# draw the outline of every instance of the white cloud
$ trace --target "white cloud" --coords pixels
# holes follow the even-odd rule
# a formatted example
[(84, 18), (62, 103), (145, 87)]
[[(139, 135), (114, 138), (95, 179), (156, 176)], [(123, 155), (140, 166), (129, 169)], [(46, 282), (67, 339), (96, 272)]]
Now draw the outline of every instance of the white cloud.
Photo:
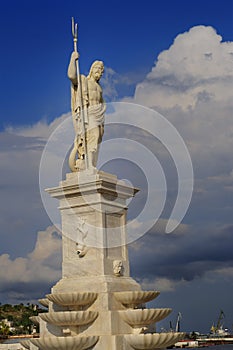
[(118, 83), (118, 76), (116, 72), (111, 68), (107, 67), (105, 67), (104, 77), (101, 80), (101, 85), (103, 86), (103, 90), (106, 101), (107, 100), (110, 98), (112, 100), (114, 100), (117, 96), (116, 84)]
[(229, 267), (219, 268), (217, 269), (210, 274), (212, 280), (215, 280), (216, 276), (232, 283), (233, 279), (233, 267), (231, 266), (227, 266)]
[[(209, 205), (206, 200), (199, 208), (203, 209), (218, 202), (218, 196), (221, 192), (226, 194), (229, 189), (224, 187), (224, 181), (219, 184), (218, 177), (225, 178), (232, 170), (233, 158), (232, 154), (233, 144), (233, 124), (232, 120), (233, 104), (233, 42), (223, 42), (221, 37), (211, 26), (197, 26), (184, 33), (177, 36), (170, 48), (160, 54), (151, 71), (143, 81), (137, 85), (134, 97), (131, 101), (156, 109), (174, 125), (185, 141), (192, 158), (194, 169), (196, 195), (200, 192), (197, 186), (201, 185), (201, 192), (205, 191), (207, 197), (212, 196)], [(215, 191), (213, 201), (213, 192), (208, 191), (210, 177), (213, 187), (215, 179), (217, 187)], [(197, 181), (201, 179), (201, 183)]]
[[(197, 26), (185, 33), (178, 36), (171, 47), (160, 54), (154, 67), (142, 83), (137, 86), (133, 102), (140, 103), (146, 106), (158, 108), (160, 112), (172, 122), (181, 134), (189, 148), (195, 165), (195, 177), (202, 179), (195, 186), (196, 197), (193, 205), (194, 221), (199, 221), (199, 215), (204, 222), (207, 211), (211, 211), (217, 205), (221, 205), (222, 213), (218, 207), (215, 213), (219, 213), (219, 217), (211, 215), (206, 219), (209, 223), (214, 217), (215, 223), (223, 218), (224, 222), (231, 221), (232, 211), (232, 199), (230, 205), (229, 188), (232, 183), (232, 152), (233, 146), (232, 99), (233, 83), (232, 54), (233, 50), (232, 43), (223, 43), (212, 27)], [(43, 207), (34, 191), (38, 183), (38, 168), (41, 154), (45, 141), (51, 133), (68, 115), (64, 115), (48, 124), (45, 120), (29, 127), (8, 128), (8, 134), (4, 132), (0, 156), (0, 169), (3, 175), (0, 184), (4, 190), (0, 217), (2, 241), (10, 237), (8, 244), (18, 249), (16, 239), (27, 246), (30, 238), (24, 227), (25, 223), (31, 221), (32, 227), (46, 227), (43, 220), (38, 220)], [(13, 282), (17, 288), (17, 283), (32, 284), (36, 281), (51, 284), (51, 277), (54, 281), (60, 277), (60, 241), (53, 233), (53, 228), (48, 228), (46, 232), (38, 232), (35, 248), (29, 253), (13, 258), (8, 254), (0, 255), (1, 272), (0, 270), (1, 288)], [(178, 249), (182, 250), (180, 257), (184, 257), (184, 252), (189, 255), (202, 249), (202, 255), (205, 256), (209, 242), (214, 242), (212, 227), (203, 247), (203, 235), (201, 231), (190, 237), (189, 231), (193, 226), (182, 225), (170, 237), (161, 235), (167, 219), (159, 219), (157, 229), (148, 245), (151, 250), (151, 260), (142, 273), (153, 267), (158, 268), (163, 260), (168, 260), (170, 251), (172, 260)], [(163, 291), (173, 291), (185, 282), (181, 280), (175, 280), (161, 273), (159, 277), (141, 280), (144, 289), (157, 289)], [(233, 270), (224, 267), (215, 271), (219, 274), (231, 275)], [(225, 204), (228, 192), (228, 208), (226, 212), (219, 200), (220, 196), (225, 196), (223, 200)], [(183, 248), (179, 240), (187, 237), (189, 251)], [(114, 86), (109, 84), (108, 95), (115, 94)], [(142, 243), (138, 241), (134, 250), (140, 253)], [(168, 247), (167, 238), (176, 239), (173, 244)], [(137, 270), (140, 269), (142, 255), (139, 256)], [(142, 256), (147, 262), (150, 258), (149, 253)], [(221, 241), (223, 245), (222, 251), (225, 255), (225, 244)], [(169, 270), (170, 277), (176, 273)], [(216, 252), (211, 255), (214, 261)], [(171, 266), (178, 265), (176, 260)], [(6, 147), (6, 138), (10, 140)], [(182, 269), (181, 263), (176, 269)], [(21, 291), (14, 290), (15, 295)], [(54, 164), (51, 164), (50, 175)], [(157, 245), (153, 244), (157, 237)], [(217, 260), (212, 271), (216, 268)], [(197, 266), (192, 269), (196, 272)], [(206, 197), (202, 197), (203, 192)]]
[[(27, 252), (31, 251), (34, 243), (37, 230), (41, 227), (45, 227), (49, 225), (49, 220), (41, 200), (39, 182), (39, 171), (41, 156), (48, 137), (54, 130), (59, 125), (70, 115), (68, 114), (58, 117), (49, 125), (45, 120), (30, 126), (13, 127), (9, 127), (4, 131), (0, 133), (0, 171), (1, 175), (0, 182), (1, 193), (0, 216), (1, 229), (0, 227), (1, 248), (0, 253), (9, 253), (12, 257), (22, 256)], [(53, 176), (53, 164), (58, 160), (54, 154), (53, 162), (50, 162), (47, 170), (52, 182)], [(53, 182), (51, 187), (55, 186), (59, 183)], [(40, 190), (44, 191), (44, 187)], [(23, 246), (20, 242), (24, 242)]]
[(55, 281), (59, 279), (61, 275), (61, 239), (54, 228), (55, 227), (49, 227), (44, 231), (38, 232), (36, 244), (34, 250), (25, 257), (18, 257), (12, 260), (8, 253), (0, 255), (0, 277), (1, 283), (0, 292), (4, 291), (5, 287), (9, 288), (12, 283), (17, 293), (17, 283), (26, 283), (28, 284), (38, 282), (42, 283), (47, 282), (51, 285), (51, 281)]
[(184, 33), (177, 36), (173, 44), (168, 50), (164, 51), (159, 55), (155, 65), (144, 81), (137, 86), (135, 96), (136, 101), (148, 106), (166, 109), (173, 108), (178, 106), (183, 110), (188, 110), (195, 107), (201, 101), (207, 102), (213, 100), (217, 102), (226, 101), (232, 98), (233, 76), (233, 42), (222, 42), (221, 36), (217, 34), (212, 27), (197, 26)]
[(19, 126), (17, 127), (8, 126), (5, 131), (9, 133), (9, 134), (13, 134), (26, 137), (36, 137), (42, 139), (47, 140), (50, 135), (66, 118), (70, 116), (71, 118), (71, 113), (66, 113), (56, 118), (50, 123), (48, 123), (45, 119), (38, 122), (34, 124), (30, 125)]

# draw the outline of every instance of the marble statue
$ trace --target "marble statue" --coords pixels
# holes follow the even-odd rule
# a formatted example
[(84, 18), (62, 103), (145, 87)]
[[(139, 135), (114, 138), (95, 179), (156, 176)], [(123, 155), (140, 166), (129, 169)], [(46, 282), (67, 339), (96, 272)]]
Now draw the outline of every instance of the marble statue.
[(81, 217), (77, 217), (77, 229), (78, 241), (76, 244), (77, 249), (77, 253), (80, 258), (85, 256), (88, 250), (88, 248), (85, 244), (84, 241), (86, 238), (88, 234), (88, 229), (85, 222), (85, 219)]
[[(106, 107), (103, 98), (102, 89), (99, 83), (104, 71), (104, 65), (102, 61), (96, 61), (92, 64), (88, 76), (80, 75), (78, 66), (79, 54), (75, 46), (75, 49), (71, 55), (70, 62), (68, 68), (68, 76), (71, 81), (71, 106), (73, 121), (75, 132), (75, 138), (74, 145), (69, 158), (69, 165), (72, 171), (78, 171), (92, 167), (96, 167), (97, 163), (99, 148), (104, 132), (104, 114)], [(74, 39), (75, 41), (75, 33), (73, 33)]]
[(154, 290), (148, 291), (143, 291), (139, 283), (130, 276), (127, 239), (127, 203), (139, 190), (128, 184), (122, 184), (116, 175), (94, 170), (80, 171), (96, 167), (98, 151), (104, 130), (104, 114), (105, 108), (99, 81), (103, 73), (103, 63), (99, 61), (94, 62), (88, 76), (80, 75), (78, 66), (79, 56), (77, 49), (77, 29), (72, 20), (73, 25), (74, 51), (71, 56), (68, 72), (69, 77), (72, 83), (72, 113), (76, 135), (74, 145), (69, 161), (72, 172), (67, 173), (65, 179), (59, 182), (58, 187), (50, 188), (45, 191), (59, 201), (59, 208), (61, 215), (62, 239), (62, 277), (51, 289), (51, 293), (38, 301), (47, 309), (31, 321), (39, 323), (40, 337), (22, 340), (22, 347), (31, 350), (60, 350), (75, 349), (110, 350), (165, 349), (185, 337), (185, 333), (173, 332), (157, 333), (155, 325), (169, 315), (173, 311), (169, 308), (145, 308), (145, 304), (156, 298), (160, 293)]
[(121, 260), (114, 260), (113, 263), (113, 271), (115, 276), (119, 277), (123, 275), (123, 264)]

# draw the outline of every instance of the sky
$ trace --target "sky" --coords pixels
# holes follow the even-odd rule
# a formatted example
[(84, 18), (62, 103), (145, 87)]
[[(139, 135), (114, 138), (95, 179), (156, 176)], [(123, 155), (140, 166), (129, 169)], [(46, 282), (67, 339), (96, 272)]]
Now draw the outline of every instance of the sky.
[[(1, 193), (0, 224), (0, 303), (18, 303), (36, 300), (44, 296), (61, 276), (61, 240), (41, 201), (39, 182), (39, 168), (42, 152), (51, 133), (70, 113), (70, 84), (66, 73), (70, 55), (73, 49), (71, 30), (71, 16), (75, 17), (79, 26), (78, 48), (80, 55), (80, 71), (86, 75), (93, 60), (100, 59), (105, 62), (105, 71), (102, 82), (106, 102), (119, 101), (140, 105), (158, 112), (175, 127), (183, 139), (191, 156), (194, 175), (194, 185), (191, 203), (180, 225), (170, 234), (165, 233), (165, 227), (177, 194), (177, 179), (175, 167), (165, 150), (148, 135), (130, 131), (132, 138), (152, 151), (162, 164), (168, 185), (168, 195), (166, 204), (157, 223), (145, 235), (129, 246), (129, 252), (132, 276), (141, 283), (144, 290), (160, 290), (161, 294), (150, 306), (155, 307), (171, 307), (174, 313), (162, 322), (160, 328), (169, 329), (169, 321), (175, 323), (178, 312), (182, 313), (181, 330), (208, 332), (222, 309), (225, 315), (224, 325), (231, 330), (233, 323), (233, 306), (232, 302), (233, 282), (233, 199), (233, 159), (232, 155), (233, 139), (232, 107), (233, 75), (233, 0), (162, 1), (101, 1), (89, 3), (82, 1), (29, 1), (9, 1), (1, 5), (0, 18), (1, 61), (0, 68), (1, 103), (0, 108), (0, 187)], [(142, 189), (130, 204), (129, 217), (140, 211), (145, 195), (146, 181), (142, 174), (143, 170), (124, 160), (106, 166), (105, 170), (116, 172), (119, 178), (127, 178), (136, 186)], [(144, 116), (145, 130), (153, 128)], [(107, 128), (104, 139), (111, 138), (111, 132)], [(127, 139), (127, 131), (121, 130), (121, 135)]]

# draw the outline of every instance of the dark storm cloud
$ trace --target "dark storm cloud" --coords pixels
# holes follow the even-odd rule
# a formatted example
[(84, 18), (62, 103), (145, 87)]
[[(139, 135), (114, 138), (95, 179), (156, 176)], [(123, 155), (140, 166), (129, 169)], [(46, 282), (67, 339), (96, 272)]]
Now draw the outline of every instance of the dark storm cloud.
[(199, 231), (191, 228), (187, 229), (185, 233), (179, 233), (179, 228), (173, 233), (169, 235), (161, 232), (156, 231), (156, 227), (138, 241), (131, 245), (130, 250), (130, 254), (132, 266), (132, 272), (140, 278), (153, 278), (157, 277), (175, 280), (185, 280), (190, 281), (197, 277), (203, 277), (207, 272), (226, 267), (233, 267), (233, 257), (232, 253), (233, 249), (233, 225), (217, 228), (213, 226)]
[[(38, 304), (38, 299), (40, 299), (44, 297), (47, 293), (50, 293), (50, 287), (48, 283), (39, 281), (31, 281), (31, 283), (12, 283), (4, 286), (4, 290), (0, 291), (0, 299), (2, 303), (10, 303), (15, 304), (19, 303), (19, 301), (23, 303), (33, 302)], [(57, 282), (51, 279), (51, 283)]]

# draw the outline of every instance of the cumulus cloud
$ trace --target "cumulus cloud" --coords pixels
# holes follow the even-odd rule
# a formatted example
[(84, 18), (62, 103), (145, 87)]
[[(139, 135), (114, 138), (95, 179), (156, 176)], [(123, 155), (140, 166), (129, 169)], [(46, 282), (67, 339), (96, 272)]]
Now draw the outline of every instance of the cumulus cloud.
[(129, 92), (134, 93), (135, 86), (145, 76), (140, 72), (129, 72), (126, 74), (120, 74), (115, 71), (110, 67), (105, 67), (104, 74), (104, 75), (101, 79), (101, 85), (103, 88), (104, 99), (106, 102), (110, 102), (118, 100), (124, 97), (127, 91), (128, 94)]
[(232, 95), (233, 87), (233, 42), (224, 42), (219, 34), (210, 26), (197, 26), (184, 33), (177, 36), (170, 48), (160, 54), (151, 71), (141, 83), (137, 85), (134, 97), (131, 101), (137, 102), (157, 110), (167, 118), (173, 124), (184, 139), (191, 154), (195, 169), (195, 177), (217, 175), (221, 171), (226, 174), (232, 170), (233, 127), (232, 119), (233, 103)]
[[(37, 230), (50, 224), (49, 218), (46, 213), (41, 200), (39, 184), (39, 171), (41, 156), (47, 140), (49, 136), (55, 129), (59, 125), (66, 119), (69, 114), (66, 114), (59, 117), (49, 124), (44, 120), (33, 125), (16, 127), (9, 127), (0, 133), (0, 170), (1, 174), (0, 183), (1, 194), (0, 215), (0, 234), (1, 242), (0, 253), (8, 253), (13, 257), (21, 256), (29, 252), (35, 243)], [(51, 169), (47, 169), (52, 177), (52, 164), (50, 164)], [(21, 243), (26, 241), (26, 245)]]
[(159, 55), (155, 65), (144, 81), (137, 86), (135, 96), (136, 100), (151, 107), (166, 108), (166, 109), (178, 106), (183, 110), (188, 110), (193, 108), (200, 102), (208, 102), (212, 100), (219, 102), (228, 100), (232, 98), (233, 58), (233, 42), (223, 42), (221, 36), (211, 27), (197, 26), (184, 33), (177, 36), (173, 44), (169, 49), (164, 51)]
[(23, 257), (11, 258), (9, 254), (4, 254), (0, 255), (0, 266), (1, 264), (0, 277), (1, 282), (0, 289), (0, 295), (5, 293), (5, 298), (10, 295), (11, 297), (20, 294), (23, 299), (30, 299), (30, 293), (37, 295), (38, 298), (43, 296), (38, 295), (38, 285), (40, 285), (39, 293), (41, 289), (51, 287), (53, 283), (61, 277), (61, 237), (54, 227), (50, 226), (44, 231), (38, 232), (35, 247), (28, 255)]
[(55, 129), (69, 116), (70, 116), (70, 113), (66, 113), (56, 118), (50, 123), (48, 123), (46, 119), (40, 121), (34, 124), (30, 125), (18, 126), (19, 127), (14, 126), (14, 127), (10, 126), (6, 127), (5, 132), (6, 133), (7, 133), (24, 137), (34, 138), (38, 138), (40, 140), (47, 140), (48, 138)]
[[(159, 55), (154, 66), (144, 80), (136, 86), (134, 98), (128, 100), (145, 105), (158, 111), (174, 125), (184, 140), (191, 155), (194, 168), (194, 177), (195, 183), (192, 202), (188, 215), (192, 222), (209, 223), (210, 220), (223, 223), (232, 222), (230, 213), (233, 209), (233, 204), (228, 192), (232, 192), (232, 169), (233, 159), (232, 155), (233, 143), (233, 125), (232, 121), (233, 101), (233, 42), (224, 42), (221, 36), (211, 26), (196, 26), (176, 37), (173, 44)], [(154, 147), (154, 153), (158, 154), (158, 148)]]
[[(176, 37), (172, 46), (160, 54), (149, 74), (136, 88), (134, 97), (126, 101), (134, 102), (156, 109), (174, 125), (183, 138), (191, 154), (194, 166), (195, 184), (191, 206), (183, 223), (170, 235), (163, 233), (170, 210), (162, 212), (162, 217), (153, 229), (130, 247), (131, 274), (140, 281), (145, 289), (156, 289), (170, 293), (179, 290), (182, 296), (181, 305), (187, 297), (187, 307), (190, 311), (190, 299), (194, 294), (192, 287), (197, 287), (201, 281), (206, 283), (204, 294), (209, 301), (210, 288), (207, 281), (218, 290), (217, 281), (232, 281), (233, 262), (232, 257), (232, 217), (233, 129), (232, 117), (233, 103), (232, 95), (233, 87), (233, 43), (223, 41), (212, 27), (198, 26)], [(36, 234), (39, 229), (49, 225), (40, 198), (38, 186), (38, 167), (42, 150), (48, 137), (57, 125), (66, 118), (65, 114), (50, 124), (45, 121), (29, 126), (8, 129), (0, 135), (0, 169), (3, 175), (0, 183), (3, 199), (1, 207), (1, 250), (0, 261), (2, 268), (1, 283), (1, 292), (22, 300), (32, 294), (37, 297), (42, 297), (46, 288), (52, 284), (51, 276), (54, 281), (60, 277), (60, 241), (52, 229)], [(153, 142), (148, 134), (139, 135), (138, 130), (133, 130), (134, 138), (150, 149), (155, 155), (159, 155), (166, 176), (172, 188), (168, 202), (168, 210), (172, 207), (176, 193), (176, 181), (174, 165), (172, 169), (167, 163), (173, 161), (161, 151), (161, 145)], [(141, 192), (133, 199), (132, 204), (134, 213), (140, 210), (146, 201), (146, 179), (140, 174), (138, 169), (118, 163), (117, 172), (133, 181), (136, 186), (141, 187)], [(116, 97), (119, 79), (111, 69), (107, 70), (106, 95)], [(182, 288), (190, 288), (189, 298), (182, 293)], [(196, 305), (199, 305), (200, 294), (196, 292)], [(114, 165), (110, 170), (114, 172)]]
[(101, 80), (101, 84), (103, 87), (103, 88), (105, 99), (107, 102), (110, 98), (110, 100), (114, 100), (116, 99), (118, 95), (117, 91), (116, 86), (118, 82), (119, 76), (113, 69), (109, 67), (105, 67), (104, 76)]
[(48, 137), (61, 122), (68, 117), (63, 115), (49, 124), (44, 120), (34, 125), (15, 127), (8, 126), (7, 129), (0, 133), (0, 170), (1, 174), (0, 183), (1, 192), (0, 217), (0, 237), (1, 241), (0, 258), (1, 269), (0, 276), (1, 283), (0, 288), (0, 292), (1, 300), (10, 299), (18, 302), (18, 300), (28, 300), (34, 296), (37, 298), (44, 294), (45, 289), (51, 286), (51, 282), (56, 280), (60, 277), (61, 263), (61, 255), (60, 253), (61, 241), (58, 237), (56, 231), (53, 227), (48, 227), (47, 231), (36, 231), (51, 224), (41, 200), (39, 184), (39, 169), (41, 156)]
[[(36, 231), (36, 226), (39, 230), (42, 217), (46, 220), (45, 216), (42, 210), (38, 184), (38, 172), (41, 153), (45, 143), (36, 137), (25, 137), (3, 131), (0, 135), (0, 170), (1, 174), (0, 181), (1, 194), (0, 213), (0, 230), (1, 246), (0, 253), (6, 252), (12, 254), (20, 255), (26, 252), (29, 244), (31, 250), (33, 245)], [(27, 242), (27, 244), (22, 244), (22, 242)], [(46, 224), (48, 225), (48, 219)]]

